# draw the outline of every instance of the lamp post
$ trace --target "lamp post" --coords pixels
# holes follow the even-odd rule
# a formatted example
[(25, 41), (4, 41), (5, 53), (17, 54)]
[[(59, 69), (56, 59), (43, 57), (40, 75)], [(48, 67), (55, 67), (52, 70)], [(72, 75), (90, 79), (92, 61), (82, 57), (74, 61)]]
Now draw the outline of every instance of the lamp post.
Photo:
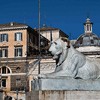
[(17, 96), (16, 94), (16, 100), (18, 100), (18, 88), (16, 91)]
[(16, 99), (18, 100), (19, 89), (21, 81), (20, 78), (17, 78), (16, 81)]
[(38, 74), (40, 74), (40, 58), (41, 60), (40, 56), (41, 58), (41, 54), (40, 41), (40, 0), (38, 0), (38, 27), (39, 39), (39, 45), (38, 43), (39, 47), (39, 56), (38, 60), (39, 58), (38, 70)]
[[(0, 84), (2, 84), (2, 74), (0, 74)], [(2, 90), (1, 86), (0, 87)]]
[(18, 79), (16, 79), (16, 100), (18, 100), (18, 91), (19, 93), (18, 88)]

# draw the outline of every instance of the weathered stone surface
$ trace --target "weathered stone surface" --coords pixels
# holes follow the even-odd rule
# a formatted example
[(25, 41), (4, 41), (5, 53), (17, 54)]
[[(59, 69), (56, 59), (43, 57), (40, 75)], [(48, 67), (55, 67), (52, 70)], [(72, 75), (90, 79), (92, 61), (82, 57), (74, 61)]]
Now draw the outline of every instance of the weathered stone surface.
[(31, 99), (29, 100), (100, 100), (100, 79), (90, 80), (74, 79), (70, 79), (72, 78), (67, 79), (64, 77), (60, 78), (59, 76), (59, 78), (45, 79), (37, 79), (33, 80), (32, 84), (33, 88), (32, 86), (32, 91), (30, 97)]
[(71, 78), (67, 79), (63, 77), (64, 78), (58, 78), (54, 79), (56, 78), (52, 79), (54, 78), (50, 79), (37, 79), (33, 80), (32, 85), (33, 92), (35, 90), (88, 90), (86, 91), (95, 90), (93, 91), (97, 90), (100, 90), (100, 79), (90, 80), (92, 79), (88, 80), (76, 79), (69, 79)]
[(0, 92), (0, 100), (3, 100), (3, 93), (1, 89)]
[(100, 91), (69, 91), (59, 90), (61, 91), (57, 90), (58, 91), (53, 90), (49, 91), (50, 90), (46, 90), (44, 91), (34, 91), (31, 93), (31, 97), (30, 100), (100, 100)]

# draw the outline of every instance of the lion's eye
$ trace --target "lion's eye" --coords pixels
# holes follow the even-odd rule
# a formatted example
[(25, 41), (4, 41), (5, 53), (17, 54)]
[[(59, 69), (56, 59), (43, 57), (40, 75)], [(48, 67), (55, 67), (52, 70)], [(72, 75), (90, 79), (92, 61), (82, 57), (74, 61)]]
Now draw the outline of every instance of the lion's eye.
[(56, 44), (58, 43), (54, 42), (55, 45), (58, 45)]

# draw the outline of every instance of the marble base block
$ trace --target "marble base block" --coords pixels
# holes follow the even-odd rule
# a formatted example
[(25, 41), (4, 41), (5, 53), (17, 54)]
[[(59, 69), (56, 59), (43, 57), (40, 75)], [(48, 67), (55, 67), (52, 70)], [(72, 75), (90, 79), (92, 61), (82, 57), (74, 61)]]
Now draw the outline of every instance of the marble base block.
[(64, 90), (66, 91), (62, 90), (47, 90), (43, 91), (39, 90), (40, 91), (33, 91), (31, 94), (31, 99), (26, 99), (29, 100), (100, 100), (100, 91), (70, 91)]
[(29, 100), (100, 100), (100, 82), (99, 78), (98, 80), (86, 80), (78, 79), (74, 79), (58, 78), (60, 79), (56, 78), (58, 79), (37, 79), (33, 80), (32, 85), (31, 99)]
[(58, 78), (54, 79), (37, 79), (33, 80), (32, 85), (33, 92), (35, 90), (100, 90), (100, 79), (96, 80), (89, 80), (75, 79), (71, 79), (61, 78)]

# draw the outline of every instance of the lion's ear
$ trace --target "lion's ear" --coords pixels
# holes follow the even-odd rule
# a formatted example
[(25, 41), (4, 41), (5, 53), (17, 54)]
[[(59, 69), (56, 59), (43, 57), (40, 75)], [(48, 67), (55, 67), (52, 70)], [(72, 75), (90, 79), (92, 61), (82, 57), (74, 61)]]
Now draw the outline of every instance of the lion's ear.
[(67, 41), (67, 47), (70, 48), (70, 41)]

